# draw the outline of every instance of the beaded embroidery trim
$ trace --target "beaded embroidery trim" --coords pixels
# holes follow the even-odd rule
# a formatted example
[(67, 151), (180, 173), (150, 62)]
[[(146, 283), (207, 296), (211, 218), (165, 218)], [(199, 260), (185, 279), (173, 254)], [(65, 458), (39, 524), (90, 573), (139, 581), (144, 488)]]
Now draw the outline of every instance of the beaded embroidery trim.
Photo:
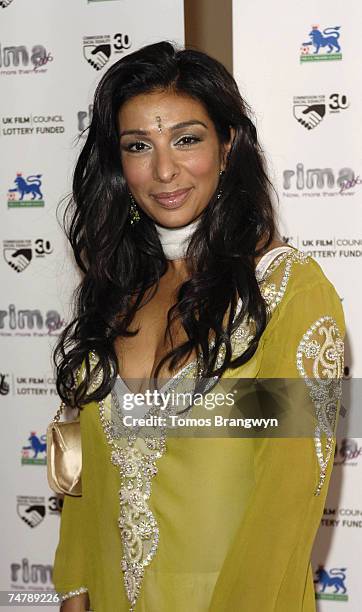
[[(119, 525), (123, 549), (123, 555), (121, 563), (126, 593), (130, 604), (129, 612), (134, 612), (141, 587), (145, 569), (151, 562), (157, 550), (159, 538), (159, 530), (157, 522), (148, 504), (151, 492), (151, 480), (157, 473), (156, 461), (160, 459), (166, 450), (166, 428), (158, 427), (157, 435), (142, 438), (138, 436), (139, 429), (123, 427), (123, 433), (116, 425), (112, 420), (112, 399), (116, 409), (114, 393), (99, 402), (100, 419), (107, 441), (112, 446), (111, 462), (119, 468), (121, 480), (121, 486), (119, 491), (120, 505)], [(310, 259), (301, 252), (295, 250), (278, 255), (271, 263), (264, 274), (257, 279), (260, 284), (260, 290), (267, 304), (267, 310), (270, 315), (285, 293), (293, 262), (304, 263)], [(233, 358), (242, 354), (247, 348), (254, 336), (252, 331), (253, 321), (245, 317), (230, 335)], [(180, 369), (162, 390), (171, 392), (186, 379), (196, 379), (200, 369), (200, 362), (196, 359)], [(277, 288), (274, 283), (269, 284), (265, 282), (284, 259), (286, 263), (280, 286)], [(223, 364), (226, 350), (222, 344), (218, 352), (215, 364), (217, 369)], [(233, 323), (240, 312), (242, 303), (240, 298), (237, 305)], [(97, 360), (95, 353), (90, 353), (91, 366), (96, 366)], [(148, 411), (146, 416), (158, 413), (159, 408), (155, 406)], [(216, 376), (208, 381), (205, 391), (219, 378)], [(100, 381), (101, 373), (90, 387), (95, 388)], [(117, 441), (123, 435), (124, 446), (120, 446)], [(214, 347), (214, 340), (210, 340), (210, 350)]]
[[(275, 258), (267, 269), (266, 272), (261, 279), (257, 279), (261, 282), (261, 293), (267, 305), (267, 310), (270, 315), (283, 298), (289, 281), (292, 266), (294, 262), (302, 264), (307, 263), (310, 259), (305, 253), (298, 251), (294, 251), (291, 253), (286, 252)], [(279, 288), (276, 287), (275, 283), (268, 283), (266, 282), (282, 261), (285, 261), (285, 266), (281, 282)]]
[[(309, 328), (303, 336), (298, 347), (296, 357), (297, 368), (300, 374), (304, 378), (316, 410), (317, 424), (315, 430), (314, 442), (320, 470), (319, 481), (314, 495), (319, 495), (321, 491), (326, 475), (327, 466), (332, 452), (338, 404), (341, 397), (342, 390), (341, 386), (344, 363), (344, 345), (337, 324), (331, 316), (323, 316), (316, 320)], [(327, 435), (324, 457), (321, 439), (321, 430)]]
[(72, 597), (74, 597), (83, 593), (89, 592), (87, 591), (89, 590), (85, 587), (79, 587), (78, 589), (64, 593), (60, 594), (59, 592), (58, 595), (61, 602), (62, 602)]
[[(157, 522), (148, 504), (151, 492), (151, 480), (157, 473), (156, 461), (161, 458), (166, 448), (165, 440), (166, 436), (166, 427), (159, 426), (154, 436), (138, 437), (135, 428), (122, 427), (121, 432), (112, 418), (112, 410), (119, 408), (116, 396), (111, 393), (111, 400), (116, 403), (110, 405), (109, 396), (103, 400), (99, 402), (100, 419), (108, 442), (112, 447), (111, 462), (119, 468), (121, 480), (121, 486), (119, 491), (120, 507), (119, 525), (123, 549), (123, 556), (121, 562), (121, 567), (124, 577), (125, 590), (130, 604), (129, 612), (133, 612), (139, 595), (145, 569), (151, 562), (157, 550), (159, 538), (159, 530)], [(195, 363), (190, 363), (171, 380), (167, 388), (170, 392), (186, 378), (188, 373), (195, 368)], [(159, 414), (159, 406), (152, 406), (148, 414)], [(163, 417), (170, 412), (169, 408), (163, 411)], [(111, 418), (107, 418), (106, 414), (107, 408)], [(91, 358), (96, 359), (94, 353)], [(120, 440), (120, 444), (115, 440)]]

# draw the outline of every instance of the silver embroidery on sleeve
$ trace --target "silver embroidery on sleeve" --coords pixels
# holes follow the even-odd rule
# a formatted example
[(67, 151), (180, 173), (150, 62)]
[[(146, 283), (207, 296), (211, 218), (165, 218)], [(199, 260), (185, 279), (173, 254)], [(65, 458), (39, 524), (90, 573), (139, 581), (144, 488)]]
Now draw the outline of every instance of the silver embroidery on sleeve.
[(85, 587), (79, 587), (78, 589), (74, 590), (64, 593), (58, 593), (59, 598), (61, 602), (62, 602), (70, 598), (80, 595), (80, 594), (88, 592), (88, 589)]
[[(309, 328), (303, 336), (297, 349), (296, 362), (299, 373), (304, 379), (309, 389), (309, 393), (315, 407), (317, 420), (314, 441), (320, 472), (319, 482), (314, 494), (319, 496), (326, 476), (327, 468), (332, 452), (338, 406), (341, 396), (341, 388), (344, 359), (344, 345), (337, 324), (331, 316), (323, 316), (317, 320)], [(321, 437), (322, 432), (326, 434), (325, 456), (323, 452)]]

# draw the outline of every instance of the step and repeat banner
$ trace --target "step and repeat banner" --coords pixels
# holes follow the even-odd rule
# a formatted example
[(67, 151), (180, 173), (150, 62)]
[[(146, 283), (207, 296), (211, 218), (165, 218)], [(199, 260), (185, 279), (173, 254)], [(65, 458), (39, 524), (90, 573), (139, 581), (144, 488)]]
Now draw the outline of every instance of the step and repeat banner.
[(0, 174), (1, 178), (0, 215), (0, 271), (1, 281), (0, 304), (0, 410), (2, 427), (0, 433), (1, 520), (0, 590), (52, 590), (52, 561), (58, 538), (60, 508), (58, 499), (47, 486), (45, 431), (59, 404), (56, 392), (50, 355), (55, 339), (69, 317), (71, 296), (77, 281), (70, 254), (56, 215), (57, 204), (69, 194), (74, 163), (80, 148), (79, 136), (89, 123), (92, 112), (91, 100), (96, 84), (110, 65), (125, 55), (144, 45), (166, 39), (184, 44), (183, 0), (1, 0), (0, 5)]
[[(246, 0), (233, 0), (233, 50), (234, 74), (241, 90), (255, 113), (256, 124), (278, 194), (282, 236), (290, 243), (315, 258), (336, 288), (343, 304), (347, 325), (345, 376), (358, 389), (358, 377), (362, 377), (361, 277), (362, 273), (362, 125), (361, 116), (362, 82), (360, 69), (362, 5), (351, 0), (341, 3), (336, 0), (307, 0), (292, 3), (282, 0), (262, 4)], [(361, 609), (362, 585), (360, 574), (360, 555), (362, 540), (362, 447), (361, 432), (357, 425), (349, 428), (341, 421), (360, 409), (357, 393), (354, 402), (347, 407), (342, 405), (340, 422), (345, 433), (338, 437), (334, 468), (324, 514), (313, 551), (313, 569), (318, 610), (322, 612), (345, 611), (357, 612)]]

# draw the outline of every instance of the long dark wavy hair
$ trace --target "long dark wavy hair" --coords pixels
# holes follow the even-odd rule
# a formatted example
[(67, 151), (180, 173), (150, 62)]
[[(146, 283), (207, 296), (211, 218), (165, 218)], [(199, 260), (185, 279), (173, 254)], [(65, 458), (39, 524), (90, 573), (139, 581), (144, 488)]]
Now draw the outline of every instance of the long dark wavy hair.
[[(154, 286), (153, 296), (159, 280), (166, 271), (167, 264), (153, 220), (140, 210), (140, 222), (131, 225), (129, 191), (122, 171), (117, 116), (123, 103), (140, 94), (165, 89), (188, 95), (202, 103), (214, 124), (221, 144), (229, 142), (231, 126), (235, 133), (220, 191), (215, 193), (204, 210), (188, 247), (191, 274), (178, 291), (177, 302), (167, 313), (167, 334), (173, 317), (180, 317), (188, 340), (173, 349), (158, 362), (155, 379), (167, 359), (172, 372), (194, 349), (202, 364), (202, 377), (220, 376), (228, 368), (237, 368), (252, 357), (267, 323), (267, 312), (255, 274), (255, 257), (265, 252), (275, 236), (276, 230), (271, 198), (272, 186), (266, 174), (265, 163), (249, 107), (242, 98), (234, 79), (221, 63), (199, 51), (178, 48), (166, 41), (146, 46), (116, 62), (104, 75), (95, 92), (93, 114), (86, 140), (75, 167), (72, 194), (64, 213), (64, 226), (83, 279), (76, 290), (74, 318), (62, 332), (54, 352), (58, 393), (67, 404), (80, 407), (88, 402), (103, 399), (111, 390), (119, 368), (113, 342), (118, 337), (134, 336), (139, 331), (128, 331), (147, 290)], [(254, 337), (247, 350), (239, 357), (233, 359), (230, 340), (231, 332), (247, 316), (254, 321)], [(74, 392), (75, 373), (84, 361), (86, 377)], [(221, 366), (216, 368), (217, 353), (223, 345), (226, 355)], [(96, 352), (99, 362), (92, 372), (89, 357), (90, 351)], [(238, 297), (242, 298), (242, 308), (233, 325)], [(91, 390), (94, 377), (101, 373), (102, 383)], [(227, 328), (222, 322), (230, 306)], [(214, 340), (214, 347), (209, 346), (210, 333)]]

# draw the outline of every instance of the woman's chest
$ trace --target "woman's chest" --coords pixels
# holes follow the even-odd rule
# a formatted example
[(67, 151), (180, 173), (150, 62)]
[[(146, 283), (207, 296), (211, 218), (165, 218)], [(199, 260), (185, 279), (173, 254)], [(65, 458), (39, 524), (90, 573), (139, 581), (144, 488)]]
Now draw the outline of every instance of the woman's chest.
[[(129, 330), (134, 331), (139, 330), (136, 335), (128, 337), (118, 337), (114, 343), (118, 361), (118, 370), (119, 374), (130, 388), (135, 387), (138, 391), (142, 386), (147, 385), (149, 380), (154, 376), (156, 368), (160, 360), (171, 350), (187, 341), (188, 337), (181, 320), (174, 312), (167, 332), (168, 313), (172, 306), (176, 303), (178, 286), (163, 282), (152, 299), (146, 303), (137, 311)], [(159, 374), (159, 379), (168, 378), (176, 373), (169, 370), (169, 362), (165, 362), (162, 367)], [(182, 363), (178, 364), (177, 370), (196, 358), (195, 350), (188, 356), (184, 357)]]

